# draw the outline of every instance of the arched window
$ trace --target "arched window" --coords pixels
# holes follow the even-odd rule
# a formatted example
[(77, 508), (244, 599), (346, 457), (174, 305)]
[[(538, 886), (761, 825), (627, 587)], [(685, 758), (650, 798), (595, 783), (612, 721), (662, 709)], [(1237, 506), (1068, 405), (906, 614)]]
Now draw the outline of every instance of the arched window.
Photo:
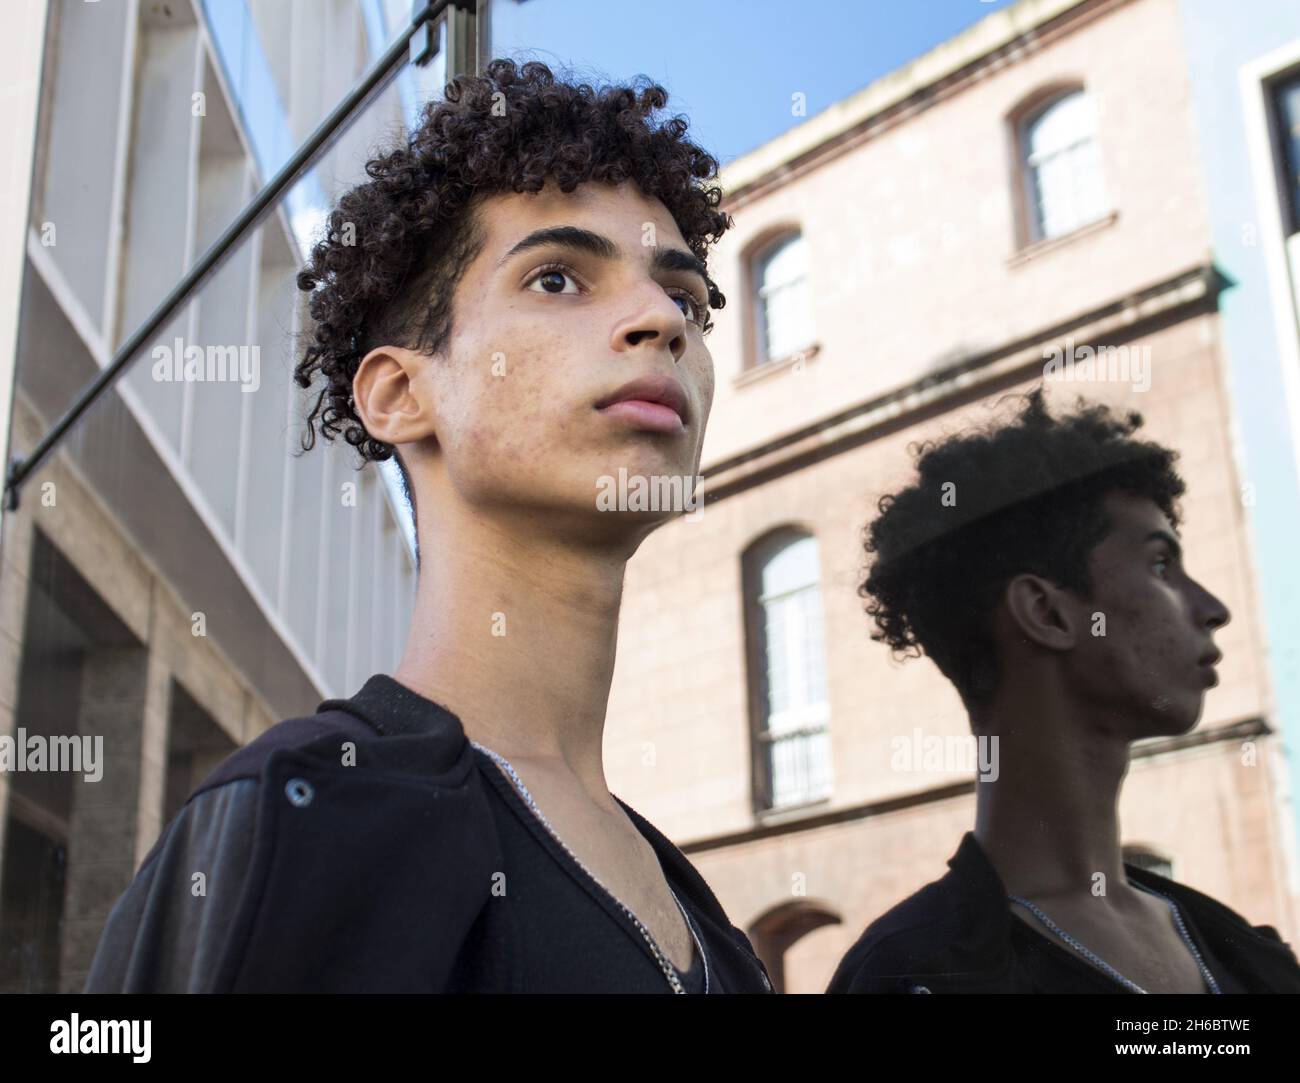
[(842, 917), (829, 905), (812, 899), (800, 899), (775, 906), (755, 920), (746, 931), (755, 952), (763, 962), (771, 978), (775, 993), (787, 992), (785, 968), (786, 955), (794, 944), (810, 933), (825, 926), (842, 924)]
[(1028, 116), (1023, 123), (1021, 145), (1025, 172), (1031, 242), (1068, 233), (1102, 216), (1105, 212), (1094, 99), (1083, 90), (1074, 90), (1052, 100), (1049, 104)]
[(747, 557), (746, 584), (750, 651), (756, 805), (761, 810), (816, 802), (830, 795), (831, 775), (823, 627), (816, 538), (789, 530), (776, 533), (753, 547)]
[(814, 340), (808, 279), (808, 257), (803, 235), (797, 232), (785, 235), (759, 250), (753, 262), (754, 303), (757, 320), (757, 363), (781, 361), (811, 345)]

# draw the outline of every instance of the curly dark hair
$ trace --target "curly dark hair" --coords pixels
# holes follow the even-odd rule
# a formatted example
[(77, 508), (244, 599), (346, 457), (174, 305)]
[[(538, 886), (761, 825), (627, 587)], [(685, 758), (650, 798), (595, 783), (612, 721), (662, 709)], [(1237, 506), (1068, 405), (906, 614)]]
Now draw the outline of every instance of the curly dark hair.
[(1174, 469), (1178, 453), (1157, 444), (1131, 438), (1144, 421), (1137, 411), (1117, 418), (1108, 407), (1077, 400), (1075, 414), (1055, 419), (1047, 413), (1041, 385), (1019, 399), (1023, 406), (1015, 421), (913, 446), (919, 476), (913, 485), (878, 500), (878, 517), (863, 530), (864, 549), (875, 557), (859, 590), (876, 625), (871, 637), (907, 657), (927, 653), (958, 690), (972, 714), (990, 701), (997, 687), (997, 658), (991, 618), (1009, 580), (1022, 573), (1037, 574), (1090, 600), (1094, 588), (1086, 563), (1090, 552), (1113, 529), (1101, 502), (1114, 491), (1150, 499), (1177, 527), (1185, 484)]
[[(658, 125), (651, 116), (669, 100), (666, 90), (642, 76), (631, 85), (601, 87), (557, 81), (545, 63), (492, 60), (482, 76), (459, 76), (446, 85), (444, 99), (429, 101), (405, 144), (366, 162), (368, 180), (345, 193), (328, 216), (328, 230), (297, 277), (298, 289), (309, 292), (314, 337), (295, 369), (296, 383), (307, 389), (318, 371), (325, 383), (308, 418), (301, 449), (314, 447), (316, 421), (328, 441), (339, 433), (360, 452), (362, 462), (387, 460), (396, 449), (369, 435), (354, 408), (352, 382), (361, 359), (378, 344), (393, 344), (431, 354), (442, 351), (451, 333), (453, 291), (465, 269), (481, 249), (483, 237), (473, 212), (479, 198), (499, 192), (539, 192), (549, 177), (566, 193), (589, 181), (617, 184), (632, 179), (646, 196), (658, 198), (672, 215), (690, 249), (700, 260), (733, 222), (718, 207), (723, 196), (719, 186), (699, 183), (717, 176), (717, 161), (685, 137), (689, 123), (677, 115)], [(710, 279), (709, 307), (721, 309), (726, 300)], [(408, 499), (413, 498), (401, 455), (397, 455)]]

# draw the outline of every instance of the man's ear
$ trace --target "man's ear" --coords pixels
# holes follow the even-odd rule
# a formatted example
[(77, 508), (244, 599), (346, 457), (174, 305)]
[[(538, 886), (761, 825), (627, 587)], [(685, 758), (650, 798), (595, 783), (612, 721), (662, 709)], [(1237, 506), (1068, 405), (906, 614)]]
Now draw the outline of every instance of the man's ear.
[(1067, 593), (1047, 579), (1031, 574), (1022, 574), (1012, 579), (1007, 585), (1003, 594), (1007, 615), (1017, 631), (1031, 642), (1050, 650), (1067, 650), (1075, 646), (1077, 631), (1075, 618)]
[(430, 376), (429, 357), (405, 348), (392, 346), (379, 346), (370, 351), (361, 361), (352, 383), (354, 408), (371, 437), (393, 446), (420, 442), (431, 437), (437, 439), (440, 420), (437, 413), (437, 399)]

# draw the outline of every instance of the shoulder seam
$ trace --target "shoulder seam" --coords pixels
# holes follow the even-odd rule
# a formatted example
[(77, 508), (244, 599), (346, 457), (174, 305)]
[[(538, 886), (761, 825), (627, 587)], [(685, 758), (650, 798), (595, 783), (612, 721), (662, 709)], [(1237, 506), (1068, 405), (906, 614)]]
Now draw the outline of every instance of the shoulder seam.
[(203, 789), (199, 789), (192, 792), (160, 833), (137, 870), (135, 876), (144, 871), (154, 862), (186, 812), (197, 798), (217, 793), (229, 786), (246, 782), (256, 788), (260, 788), (260, 778), (256, 776), (239, 776)]

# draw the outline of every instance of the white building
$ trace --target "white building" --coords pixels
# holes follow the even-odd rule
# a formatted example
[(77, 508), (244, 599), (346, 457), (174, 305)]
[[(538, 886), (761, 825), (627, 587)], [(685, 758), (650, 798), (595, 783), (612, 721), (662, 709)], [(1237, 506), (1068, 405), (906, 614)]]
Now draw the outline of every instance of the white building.
[[(400, 61), (401, 73), (361, 108), (354, 123), (239, 241), (21, 483), (18, 508), (4, 511), (0, 587), (0, 735), (20, 736), (31, 748), (56, 736), (101, 738), (101, 776), (30, 768), (0, 773), (0, 991), (80, 990), (105, 917), (165, 824), (212, 764), (283, 717), (312, 713), (324, 698), (350, 695), (371, 673), (396, 666), (409, 620), (416, 580), (408, 512), (389, 468), (355, 471), (356, 453), (340, 440), (295, 457), (311, 399), (290, 380), (306, 301), (294, 280), (317, 226), (334, 197), (359, 180), (371, 147), (395, 135), (447, 79), (448, 33), (444, 19), (437, 56), (420, 66)], [(30, 191), (13, 376), (10, 459), (26, 457), (409, 23), (411, 0), (49, 0), (12, 13), (45, 26)], [(473, 18), (457, 10), (451, 37), (473, 43)], [(188, 370), (171, 364), (178, 354), (204, 361)], [(473, 50), (457, 51), (452, 64), (474, 63)]]

